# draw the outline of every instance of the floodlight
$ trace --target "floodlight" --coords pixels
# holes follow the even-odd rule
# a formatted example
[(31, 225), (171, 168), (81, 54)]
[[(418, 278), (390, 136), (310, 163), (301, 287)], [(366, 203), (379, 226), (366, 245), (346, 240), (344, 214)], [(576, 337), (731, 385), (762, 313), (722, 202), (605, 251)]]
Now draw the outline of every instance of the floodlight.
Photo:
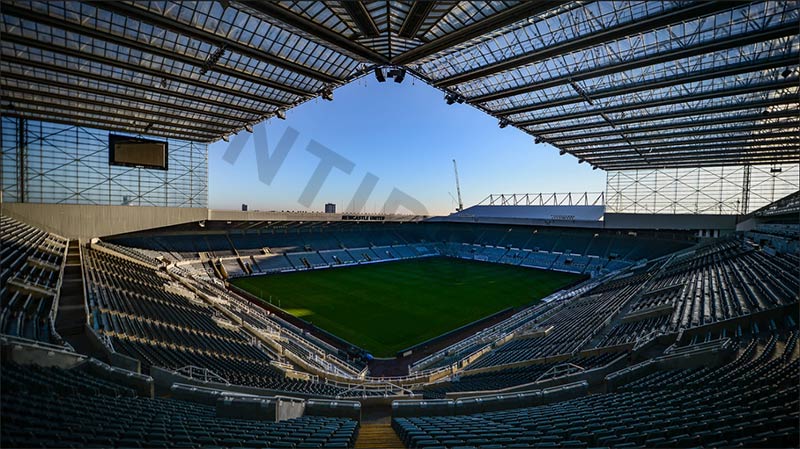
[(501, 129), (505, 128), (510, 124), (509, 120), (503, 118), (499, 121), (498, 125)]
[(323, 99), (329, 101), (333, 101), (333, 93), (331, 89), (330, 88), (326, 88), (326, 89), (322, 91), (321, 95)]
[(223, 141), (228, 142), (229, 142), (229, 138), (228, 135), (223, 135), (222, 138)]
[(399, 68), (392, 71), (394, 72), (393, 76), (395, 84), (396, 83), (401, 83), (404, 79), (406, 71), (404, 68)]
[(285, 110), (281, 109), (279, 109), (275, 112), (275, 116), (280, 119), (283, 120), (287, 119), (286, 118)]
[(374, 74), (377, 81), (382, 83), (386, 81), (383, 71), (380, 67), (376, 67), (374, 70)]
[(246, 124), (245, 126), (245, 130), (251, 133), (253, 133), (253, 129), (252, 124)]

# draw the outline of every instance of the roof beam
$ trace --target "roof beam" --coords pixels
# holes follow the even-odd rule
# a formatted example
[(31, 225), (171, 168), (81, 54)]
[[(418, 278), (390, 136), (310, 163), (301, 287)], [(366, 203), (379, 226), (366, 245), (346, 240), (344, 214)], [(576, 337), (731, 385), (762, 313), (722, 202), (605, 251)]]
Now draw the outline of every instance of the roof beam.
[[(561, 144), (566, 141), (624, 135), (625, 134), (648, 133), (654, 133), (661, 131), (695, 127), (745, 123), (762, 121), (766, 119), (793, 117), (798, 117), (798, 111), (791, 110), (774, 111), (766, 116), (761, 112), (746, 115), (734, 116), (728, 116), (723, 118), (691, 121), (676, 123), (670, 123), (632, 128), (621, 128), (590, 133), (584, 133), (573, 135), (555, 137)], [(549, 133), (539, 133), (542, 135), (549, 135)], [(606, 122), (605, 126), (610, 126)]]
[(257, 12), (274, 18), (290, 26), (307, 33), (319, 39), (335, 49), (340, 49), (347, 53), (367, 61), (374, 63), (388, 63), (388, 59), (384, 56), (364, 46), (318, 24), (306, 18), (296, 14), (288, 10), (273, 2), (253, 1), (247, 1), (237, 2)]
[[(761, 62), (747, 61), (726, 67), (710, 69), (697, 74), (687, 75), (678, 75), (666, 77), (660, 80), (650, 80), (626, 86), (608, 88), (596, 91), (587, 91), (586, 94), (592, 101), (664, 88), (732, 76), (794, 65), (800, 58), (800, 54), (795, 53)], [(541, 102), (495, 111), (496, 115), (503, 116), (540, 110), (552, 107), (584, 102), (585, 98), (579, 94), (567, 97), (551, 99)]]
[[(800, 147), (800, 142), (790, 144), (766, 144), (757, 146), (736, 144), (728, 146), (724, 145), (717, 147), (696, 147), (680, 148), (673, 150), (666, 150), (662, 149), (657, 152), (650, 152), (646, 161), (650, 163), (655, 163), (661, 160), (667, 160), (671, 158), (694, 158), (696, 159), (708, 156), (727, 156), (741, 154), (747, 154), (755, 156), (767, 154), (771, 155), (790, 154), (794, 148)], [(612, 154), (592, 156), (575, 154), (576, 157), (597, 163), (602, 162), (612, 162), (616, 160), (629, 160), (632, 158), (638, 159), (639, 157), (632, 153), (628, 152), (624, 154)]]
[[(249, 93), (227, 89), (204, 82), (178, 76), (165, 72), (138, 65), (131, 64), (115, 60), (108, 59), (100, 56), (65, 47), (52, 46), (45, 43), (29, 39), (16, 35), (6, 33), (3, 37), (4, 41), (41, 49), (95, 62), (104, 65), (111, 66), (130, 71), (143, 73), (153, 77), (171, 80), (171, 81), (189, 85), (203, 89), (214, 91), (228, 96), (244, 98), (275, 107), (285, 107), (285, 103), (278, 102)], [(260, 113), (265, 116), (271, 112), (265, 110)]]
[(696, 94), (667, 98), (637, 103), (626, 103), (613, 107), (599, 107), (575, 113), (511, 122), (517, 126), (528, 126), (546, 123), (596, 116), (602, 113), (606, 115), (616, 113), (662, 106), (672, 105), (696, 101), (739, 95), (790, 88), (797, 86), (797, 81), (793, 79), (778, 83), (768, 82), (757, 84), (703, 92)]
[(432, 10), (436, 3), (432, 1), (425, 1), (415, 0), (412, 4), (399, 31), (399, 36), (406, 38), (415, 38), (422, 24)]
[(379, 31), (364, 3), (357, 1), (346, 0), (338, 2), (355, 23), (362, 35), (366, 37), (375, 37), (379, 35)]
[[(110, 90), (100, 90), (76, 84), (66, 83), (44, 78), (33, 77), (10, 72), (5, 72), (2, 77), (8, 79), (13, 79), (31, 84), (43, 85), (71, 91), (81, 92), (102, 97), (115, 98), (120, 100), (166, 108), (190, 114), (204, 115), (219, 120), (236, 123), (236, 125), (224, 124), (204, 119), (198, 121), (218, 126), (242, 126), (249, 122), (240, 118), (223, 115), (215, 112), (183, 106), (172, 103), (153, 100), (144, 96), (133, 96), (117, 93)], [(9, 89), (20, 89), (16, 87), (9, 87)], [(192, 118), (193, 122), (199, 119)]]
[(3, 62), (7, 62), (16, 64), (24, 68), (38, 68), (44, 70), (53, 71), (100, 82), (113, 84), (130, 88), (156, 92), (159, 94), (190, 101), (211, 105), (217, 108), (239, 112), (254, 115), (261, 118), (265, 112), (247, 107), (234, 105), (200, 96), (194, 96), (155, 86), (144, 85), (129, 81), (95, 74), (89, 71), (76, 71), (66, 67), (4, 55), (2, 57)]
[[(10, 96), (11, 92), (6, 92), (3, 97), (3, 101), (10, 101), (15, 109), (21, 109), (27, 106), (37, 106), (41, 108), (52, 109), (56, 111), (61, 111), (65, 110), (85, 114), (92, 114), (104, 117), (108, 117), (130, 122), (155, 123), (166, 127), (177, 128), (184, 130), (194, 130), (196, 135), (204, 135), (208, 137), (213, 137), (218, 135), (225, 134), (224, 130), (215, 131), (189, 124), (172, 123), (159, 120), (155, 117), (135, 117), (123, 112), (118, 113), (105, 110), (98, 110), (80, 105), (67, 105), (49, 102), (42, 100), (32, 100), (25, 98), (21, 98)], [(119, 106), (106, 106), (116, 110), (132, 112), (127, 108), (123, 108)], [(53, 115), (65, 115), (60, 112), (54, 112)], [(191, 119), (183, 119), (184, 121), (191, 122)]]
[[(780, 131), (771, 133), (757, 134), (748, 134), (737, 136), (717, 137), (713, 137), (706, 139), (672, 140), (665, 140), (654, 142), (643, 142), (639, 144), (632, 144), (641, 150), (645, 148), (668, 147), (675, 147), (679, 145), (690, 144), (707, 144), (721, 142), (737, 142), (745, 140), (752, 140), (783, 137), (793, 137), (797, 136), (800, 141), (800, 135), (795, 131)], [(609, 152), (631, 148), (631, 144), (622, 139), (621, 142), (625, 145), (596, 147), (588, 148), (592, 145), (604, 145), (605, 142), (594, 143), (586, 145), (571, 145), (564, 147), (559, 142), (559, 147), (564, 149), (575, 148), (570, 151), (574, 154), (580, 153)], [(632, 141), (634, 139), (627, 139)]]
[(308, 78), (327, 83), (342, 81), (336, 77), (306, 66), (267, 53), (240, 43), (240, 42), (194, 27), (185, 24), (173, 19), (133, 5), (117, 2), (98, 1), (92, 3), (96, 7), (154, 25), (160, 28), (217, 46), (224, 45), (242, 55), (298, 74)]
[(772, 123), (767, 122), (757, 124), (724, 128), (707, 128), (699, 130), (687, 131), (666, 134), (662, 133), (655, 133), (638, 136), (630, 136), (628, 131), (619, 131), (615, 134), (621, 138), (602, 140), (593, 140), (582, 137), (576, 137), (568, 140), (576, 140), (576, 143), (564, 143), (565, 139), (558, 139), (558, 146), (565, 149), (572, 148), (582, 148), (588, 145), (603, 145), (616, 143), (657, 141), (682, 137), (705, 136), (712, 134), (733, 134), (746, 132), (759, 131), (778, 129), (784, 129), (788, 126), (800, 127), (800, 122), (792, 124), (784, 122), (778, 123)]
[(182, 133), (171, 130), (166, 130), (152, 129), (145, 131), (143, 127), (138, 127), (112, 120), (90, 117), (81, 116), (80, 114), (69, 114), (38, 110), (38, 109), (22, 107), (15, 107), (14, 110), (3, 109), (2, 115), (6, 116), (24, 118), (30, 120), (36, 120), (75, 126), (80, 126), (105, 130), (112, 131), (180, 139), (198, 142), (213, 142), (217, 137), (210, 138), (206, 136), (200, 136), (189, 133)]
[(601, 67), (591, 67), (581, 72), (573, 73), (568, 77), (559, 77), (499, 91), (489, 94), (468, 98), (469, 103), (482, 103), (554, 87), (568, 83), (569, 79), (573, 81), (580, 81), (599, 77), (611, 74), (665, 63), (671, 61), (727, 50), (787, 36), (793, 36), (797, 34), (797, 27), (793, 24), (786, 24), (755, 33), (750, 33), (727, 38), (716, 41), (702, 43), (625, 62), (612, 64)]
[[(101, 41), (108, 42), (124, 47), (130, 48), (149, 53), (170, 60), (196, 67), (198, 74), (206, 61), (190, 57), (149, 44), (73, 23), (41, 14), (31, 18), (31, 11), (12, 5), (4, 5), (3, 13), (39, 23), (58, 29), (85, 36)], [(209, 70), (231, 77), (236, 78), (269, 88), (282, 91), (296, 96), (312, 96), (313, 92), (306, 91), (261, 77), (235, 70), (215, 63)], [(274, 100), (275, 104), (287, 104)]]
[(462, 44), (492, 31), (540, 14), (550, 9), (563, 5), (563, 2), (555, 0), (538, 0), (521, 2), (517, 5), (453, 32), (403, 53), (392, 59), (392, 64), (405, 65)]
[[(166, 125), (177, 126), (161, 119), (177, 120), (182, 121), (189, 121), (194, 124), (203, 125), (198, 127), (190, 125), (185, 127), (206, 131), (210, 128), (217, 128), (214, 130), (221, 133), (235, 126), (221, 124), (217, 122), (210, 122), (205, 120), (167, 112), (158, 112), (150, 111), (142, 107), (135, 107), (124, 105), (109, 99), (99, 100), (95, 98), (91, 99), (85, 99), (78, 97), (45, 91), (22, 88), (14, 86), (4, 86), (4, 96), (12, 97), (16, 98), (14, 102), (24, 102), (29, 101), (25, 98), (16, 97), (16, 93), (56, 99), (78, 104), (85, 104), (89, 106), (97, 105), (122, 111), (126, 111), (132, 114), (145, 114), (152, 115), (152, 122), (162, 123)], [(57, 106), (61, 103), (53, 103)]]
[(586, 151), (582, 152), (574, 150), (568, 150), (569, 153), (580, 158), (596, 160), (610, 159), (622, 157), (635, 157), (638, 155), (650, 161), (683, 152), (695, 153), (699, 154), (705, 151), (712, 150), (732, 150), (736, 149), (746, 151), (755, 151), (759, 148), (767, 147), (779, 149), (783, 148), (788, 144), (800, 145), (800, 139), (786, 139), (782, 138), (779, 140), (766, 140), (755, 142), (732, 142), (718, 141), (719, 143), (708, 144), (702, 145), (691, 142), (686, 142), (676, 143), (676, 146), (666, 146), (668, 148), (648, 147), (644, 146), (639, 148), (629, 147), (606, 151)]
[(562, 43), (542, 48), (538, 50), (503, 60), (436, 81), (435, 84), (440, 87), (450, 87), (511, 69), (520, 67), (558, 55), (571, 52), (618, 39), (646, 30), (657, 29), (665, 26), (699, 17), (717, 13), (738, 6), (742, 6), (742, 2), (732, 1), (713, 1), (711, 2), (701, 2), (691, 6), (676, 8), (674, 10), (600, 31), (580, 36)]
[[(706, 108), (639, 116), (615, 120), (613, 124), (617, 125), (666, 119), (679, 118), (717, 113), (731, 112), (739, 110), (762, 108), (767, 108), (773, 106), (797, 103), (800, 98), (798, 95), (786, 96), (737, 104), (714, 106)], [(576, 131), (593, 128), (609, 126), (610, 125), (607, 121), (584, 123), (554, 128), (535, 130), (529, 130), (537, 135), (547, 135), (559, 132)], [(548, 136), (548, 140), (557, 140), (557, 137), (552, 138)], [(770, 118), (769, 113), (762, 118)]]
[[(670, 160), (659, 160), (651, 162), (650, 164), (644, 163), (640, 160), (632, 159), (627, 161), (603, 162), (596, 163), (587, 159), (586, 162), (608, 171), (619, 171), (639, 169), (649, 170), (667, 168), (692, 168), (718, 166), (745, 165), (754, 165), (780, 163), (797, 163), (800, 159), (795, 155), (786, 153), (773, 155), (769, 154), (761, 156), (754, 156), (747, 154), (738, 153), (725, 156), (723, 155), (711, 155), (699, 158), (681, 158)], [(795, 152), (800, 151), (800, 147), (795, 147), (791, 149)]]

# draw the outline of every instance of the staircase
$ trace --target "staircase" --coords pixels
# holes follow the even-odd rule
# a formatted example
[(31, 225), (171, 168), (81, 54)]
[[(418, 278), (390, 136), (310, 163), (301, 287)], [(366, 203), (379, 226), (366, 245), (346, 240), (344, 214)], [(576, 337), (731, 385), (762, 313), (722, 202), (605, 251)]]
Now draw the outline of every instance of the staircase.
[(403, 448), (405, 447), (391, 426), (391, 421), (387, 420), (383, 422), (363, 423), (360, 425), (358, 437), (355, 444), (355, 448)]
[(57, 333), (63, 338), (79, 353), (92, 354), (91, 346), (85, 333), (86, 315), (85, 303), (79, 246), (79, 241), (71, 240), (68, 245), (67, 257), (60, 292), (60, 296), (55, 324)]

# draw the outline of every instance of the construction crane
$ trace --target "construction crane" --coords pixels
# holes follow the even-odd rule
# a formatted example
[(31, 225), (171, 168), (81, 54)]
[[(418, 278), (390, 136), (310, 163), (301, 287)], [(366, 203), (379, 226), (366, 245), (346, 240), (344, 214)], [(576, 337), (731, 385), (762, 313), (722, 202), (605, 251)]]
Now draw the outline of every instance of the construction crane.
[(463, 204), (461, 194), (459, 179), (456, 160), (454, 159), (453, 158), (453, 163), (455, 176), (457, 195), (458, 201), (458, 205), (456, 209), (457, 212), (461, 212), (463, 209)]

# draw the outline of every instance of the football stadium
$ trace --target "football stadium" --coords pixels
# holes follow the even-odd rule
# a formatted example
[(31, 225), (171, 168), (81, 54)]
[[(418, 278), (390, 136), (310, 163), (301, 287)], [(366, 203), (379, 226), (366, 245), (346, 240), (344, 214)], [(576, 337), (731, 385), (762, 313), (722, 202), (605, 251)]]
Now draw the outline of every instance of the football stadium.
[[(715, 1), (418, 1), (57, 1), (1, 0), (0, 310), (0, 447), (251, 448), (783, 448), (800, 446), (800, 5), (795, 0)], [(334, 174), (353, 171), (353, 163), (311, 139), (306, 151), (319, 159), (294, 212), (270, 184), (295, 140), (301, 112), (345, 100), (347, 89), (368, 85), (414, 98), (411, 88), (435, 93), (437, 106), (417, 105), (442, 118), (467, 112), (492, 126), (463, 125), (449, 137), (485, 135), (496, 141), (473, 161), (493, 175), (464, 206), (456, 157), (438, 144), (422, 150), (447, 161), (447, 177), (432, 175), (426, 159), (408, 180), (434, 191), (440, 178), (454, 179), (453, 209), (430, 214), (414, 196), (395, 188), (380, 211), (366, 201), (379, 179), (368, 171), (348, 205), (313, 203), (324, 181), (341, 186)], [(340, 128), (338, 142), (365, 142), (367, 134), (386, 140), (381, 169), (390, 174), (420, 153), (391, 149), (394, 141), (425, 135), (423, 122), (400, 129)], [(582, 178), (603, 179), (602, 192), (496, 193), (512, 183), (534, 189), (547, 172), (580, 187)], [(504, 159), (499, 133), (525, 138), (531, 152), (560, 161), (557, 170)], [(260, 209), (217, 206), (218, 193), (254, 173), (253, 190), (261, 196)], [(251, 163), (232, 164), (240, 155), (267, 142), (262, 127), (272, 122), (290, 126)], [(225, 183), (214, 183), (219, 159), (227, 162)], [(330, 115), (330, 128), (354, 118)], [(478, 190), (474, 168), (465, 187)], [(384, 101), (366, 94), (366, 107)]]

